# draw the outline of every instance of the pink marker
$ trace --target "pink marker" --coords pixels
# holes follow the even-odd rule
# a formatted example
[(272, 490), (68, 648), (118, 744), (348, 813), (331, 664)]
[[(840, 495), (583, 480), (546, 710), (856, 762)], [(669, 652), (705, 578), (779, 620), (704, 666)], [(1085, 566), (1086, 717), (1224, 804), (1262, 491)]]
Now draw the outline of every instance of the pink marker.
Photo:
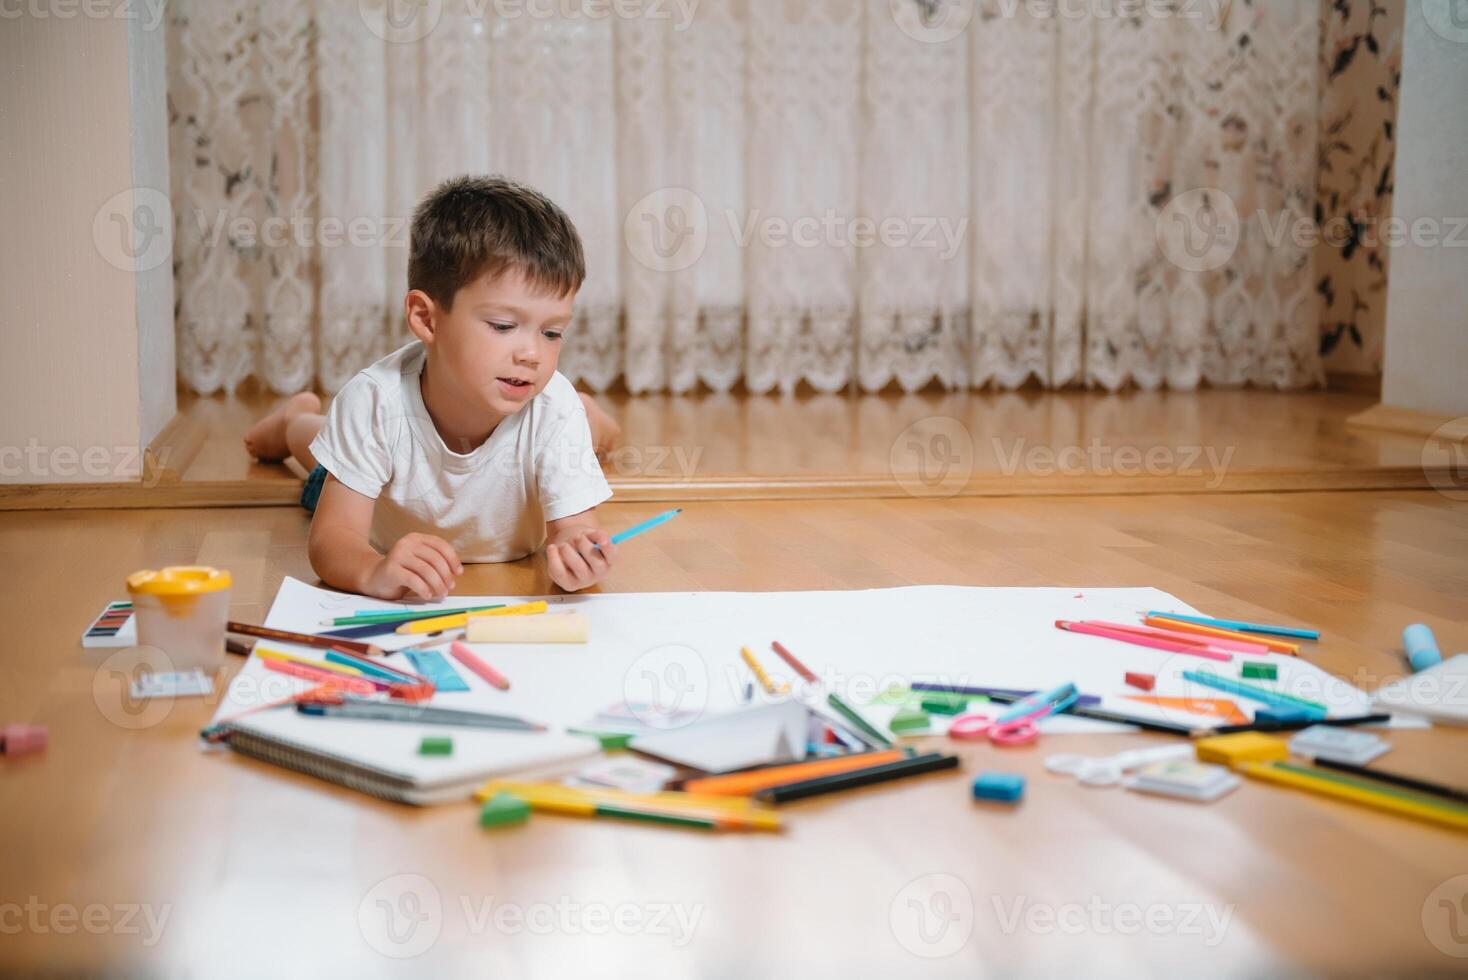
[(1057, 627), (1068, 631), (1109, 638), (1136, 645), (1179, 653), (1193, 655), (1220, 661), (1231, 661), (1234, 654), (1211, 648), (1174, 642), (1169, 640), (1078, 622), (1060, 620), (1055, 622)]
[(451, 655), (467, 668), (496, 688), (503, 691), (510, 689), (510, 681), (477, 655), (465, 644), (459, 641), (453, 641), (450, 646)]

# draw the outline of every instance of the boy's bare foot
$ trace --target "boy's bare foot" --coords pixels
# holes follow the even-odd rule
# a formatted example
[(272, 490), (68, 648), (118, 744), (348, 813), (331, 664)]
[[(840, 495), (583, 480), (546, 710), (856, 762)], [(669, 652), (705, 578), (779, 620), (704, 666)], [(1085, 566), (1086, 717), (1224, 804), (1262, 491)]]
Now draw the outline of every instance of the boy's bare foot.
[(287, 424), (295, 417), (303, 413), (320, 413), (322, 405), (320, 398), (312, 392), (302, 392), (284, 400), (267, 415), (252, 426), (244, 437), (244, 446), (256, 459), (267, 462), (284, 460), (290, 453), (286, 437)]
[(579, 393), (587, 414), (592, 437), (594, 451), (599, 458), (603, 458), (616, 446), (622, 430), (612, 417), (588, 394)]

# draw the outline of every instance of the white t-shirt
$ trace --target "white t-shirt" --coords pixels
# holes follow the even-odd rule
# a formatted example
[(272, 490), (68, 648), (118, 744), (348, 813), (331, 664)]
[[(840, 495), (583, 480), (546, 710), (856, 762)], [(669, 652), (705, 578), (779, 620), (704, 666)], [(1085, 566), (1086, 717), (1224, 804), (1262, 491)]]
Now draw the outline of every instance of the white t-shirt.
[(572, 384), (558, 372), (526, 406), (500, 423), (482, 445), (466, 455), (451, 451), (439, 436), (422, 401), (420, 377), (426, 358), (423, 344), (414, 341), (360, 372), (345, 385), (332, 402), (322, 429), (309, 448), (315, 457), (343, 485), (375, 500), (370, 542), (383, 552), (408, 532), (421, 532), (445, 538), (464, 562), (514, 561), (540, 550), (546, 541), (545, 522), (579, 514), (607, 500), (612, 492), (595, 457), (584, 407)]

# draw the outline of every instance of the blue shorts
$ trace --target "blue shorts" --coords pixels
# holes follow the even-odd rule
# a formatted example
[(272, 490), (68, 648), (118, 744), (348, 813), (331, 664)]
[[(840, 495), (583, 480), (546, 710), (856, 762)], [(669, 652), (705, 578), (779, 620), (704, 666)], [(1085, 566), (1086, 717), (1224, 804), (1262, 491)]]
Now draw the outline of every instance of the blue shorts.
[(314, 513), (320, 498), (328, 473), (324, 466), (317, 464), (304, 483), (300, 499), (301, 506), (309, 512)]

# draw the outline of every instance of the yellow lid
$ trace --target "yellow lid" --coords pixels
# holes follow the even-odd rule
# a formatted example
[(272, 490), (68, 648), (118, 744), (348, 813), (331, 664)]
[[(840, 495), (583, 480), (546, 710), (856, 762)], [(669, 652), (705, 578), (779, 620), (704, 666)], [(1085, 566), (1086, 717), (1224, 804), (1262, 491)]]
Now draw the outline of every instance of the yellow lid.
[(230, 572), (206, 566), (170, 566), (157, 571), (151, 570), (138, 571), (129, 576), (126, 581), (130, 592), (164, 596), (178, 596), (199, 594), (224, 590), (230, 588), (232, 583)]

